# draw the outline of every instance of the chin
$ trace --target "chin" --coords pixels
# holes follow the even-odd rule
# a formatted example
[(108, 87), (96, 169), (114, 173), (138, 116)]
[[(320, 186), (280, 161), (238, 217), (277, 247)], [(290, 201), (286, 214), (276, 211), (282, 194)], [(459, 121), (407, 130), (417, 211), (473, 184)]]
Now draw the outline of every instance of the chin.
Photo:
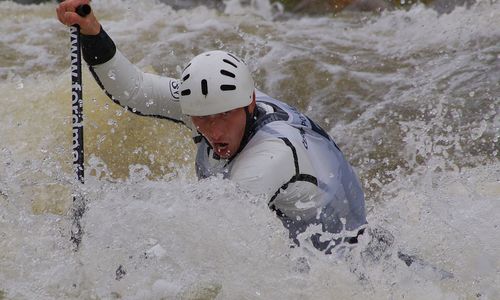
[(225, 159), (229, 159), (235, 156), (236, 154), (236, 150), (234, 151), (228, 151), (224, 153), (218, 155), (220, 156), (220, 157)]
[(233, 155), (226, 153), (224, 154), (219, 154), (219, 158), (220, 157), (224, 159), (228, 159), (232, 157)]

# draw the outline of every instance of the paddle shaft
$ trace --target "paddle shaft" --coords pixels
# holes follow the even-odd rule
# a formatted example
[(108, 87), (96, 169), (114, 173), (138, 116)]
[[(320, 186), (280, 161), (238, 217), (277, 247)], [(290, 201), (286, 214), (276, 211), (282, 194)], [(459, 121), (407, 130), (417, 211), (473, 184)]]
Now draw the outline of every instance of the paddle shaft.
[[(84, 183), (84, 152), (83, 129), (83, 103), (81, 61), (80, 33), (80, 29), (78, 25), (74, 25), (70, 27), (71, 48), (71, 69), (72, 91), (72, 132), (73, 136), (72, 145), (73, 163), (77, 179), (82, 183)], [(90, 13), (90, 5), (81, 5), (75, 10), (80, 16), (84, 17)]]
[[(72, 100), (72, 148), (73, 164), (77, 179), (80, 183), (84, 184), (84, 155), (83, 112), (83, 94), (81, 62), (80, 29), (78, 25), (74, 25), (70, 27), (71, 54), (70, 52), (71, 64)], [(73, 227), (71, 231), (71, 239), (77, 250), (81, 240), (83, 232), (81, 227), (80, 220), (85, 209), (85, 205), (83, 197), (75, 193), (73, 197), (74, 206), (73, 213)], [(91, 9), (89, 5), (82, 5), (77, 7), (76, 11), (80, 16), (84, 17), (90, 13)]]

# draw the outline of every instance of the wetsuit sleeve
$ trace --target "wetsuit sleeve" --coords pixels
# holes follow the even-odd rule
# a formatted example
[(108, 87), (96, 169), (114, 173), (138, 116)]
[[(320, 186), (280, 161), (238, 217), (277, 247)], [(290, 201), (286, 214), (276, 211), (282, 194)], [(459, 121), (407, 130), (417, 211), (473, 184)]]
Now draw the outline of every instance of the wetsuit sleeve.
[(82, 55), (84, 59), (89, 66), (92, 66), (104, 63), (108, 61), (115, 55), (116, 51), (116, 47), (113, 41), (103, 29), (102, 26), (98, 35), (81, 35)]
[(288, 144), (283, 139), (270, 139), (251, 147), (240, 154), (235, 162), (231, 171), (231, 180), (235, 181), (239, 186), (253, 194), (258, 195), (263, 194), (267, 195), (269, 207), (280, 215), (281, 214), (289, 218), (307, 220), (315, 217), (318, 211), (322, 206), (320, 193), (316, 183), (312, 180), (305, 180), (308, 178), (313, 178), (315, 174), (305, 174), (313, 172), (310, 164), (302, 158), (300, 164), (301, 171), (297, 170), (298, 158), (297, 149), (292, 150)]
[(92, 74), (100, 86), (113, 101), (135, 113), (141, 115), (167, 119), (177, 122), (183, 123), (189, 126), (191, 125), (187, 118), (182, 114), (179, 102), (178, 83), (177, 79), (170, 78), (142, 72), (129, 61), (115, 46), (112, 40), (101, 27), (101, 32), (95, 36), (82, 36), (82, 48), (83, 56), (87, 63)]

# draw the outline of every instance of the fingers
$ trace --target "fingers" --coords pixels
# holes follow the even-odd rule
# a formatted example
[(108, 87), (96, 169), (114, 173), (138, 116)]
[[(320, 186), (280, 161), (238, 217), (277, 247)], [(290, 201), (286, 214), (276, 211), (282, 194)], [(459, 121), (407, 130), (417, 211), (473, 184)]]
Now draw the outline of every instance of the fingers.
[(80, 24), (84, 21), (83, 18), (76, 13), (67, 11), (67, 12), (64, 13), (63, 18), (65, 22), (65, 24), (69, 26), (73, 25), (77, 25), (76, 24), (81, 26), (83, 24)]
[(66, 0), (58, 5), (56, 9), (57, 16), (60, 22), (68, 26), (76, 25), (80, 25), (80, 32), (85, 35), (97, 35), (100, 31), (100, 25), (92, 11), (90, 14), (85, 17), (79, 16), (75, 11), (78, 6), (90, 3), (90, 0)]
[(60, 22), (64, 24), (69, 26), (77, 24), (81, 26), (84, 19), (75, 13), (76, 8), (81, 5), (88, 4), (91, 2), (88, 0), (66, 0), (59, 4), (56, 10), (57, 16)]

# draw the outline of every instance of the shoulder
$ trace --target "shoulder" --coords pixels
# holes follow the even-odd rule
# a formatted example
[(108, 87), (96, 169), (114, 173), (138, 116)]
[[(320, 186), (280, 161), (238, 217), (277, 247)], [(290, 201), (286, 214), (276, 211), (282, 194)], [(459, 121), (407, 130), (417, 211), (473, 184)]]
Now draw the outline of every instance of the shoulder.
[(273, 137), (261, 140), (256, 143), (250, 143), (235, 159), (231, 171), (231, 179), (236, 182), (245, 189), (255, 194), (265, 194), (275, 193), (282, 185), (290, 180), (295, 175), (294, 156), (291, 150), (282, 139)]
[(270, 207), (279, 211), (285, 215), (293, 218), (299, 216), (304, 219), (314, 218), (318, 207), (322, 206), (321, 194), (317, 186), (317, 180), (308, 158), (304, 153), (301, 144), (289, 139), (276, 137), (264, 140), (252, 146), (246, 151), (241, 152), (234, 164), (231, 173), (231, 177), (239, 186), (255, 195), (264, 194), (268, 196)]

